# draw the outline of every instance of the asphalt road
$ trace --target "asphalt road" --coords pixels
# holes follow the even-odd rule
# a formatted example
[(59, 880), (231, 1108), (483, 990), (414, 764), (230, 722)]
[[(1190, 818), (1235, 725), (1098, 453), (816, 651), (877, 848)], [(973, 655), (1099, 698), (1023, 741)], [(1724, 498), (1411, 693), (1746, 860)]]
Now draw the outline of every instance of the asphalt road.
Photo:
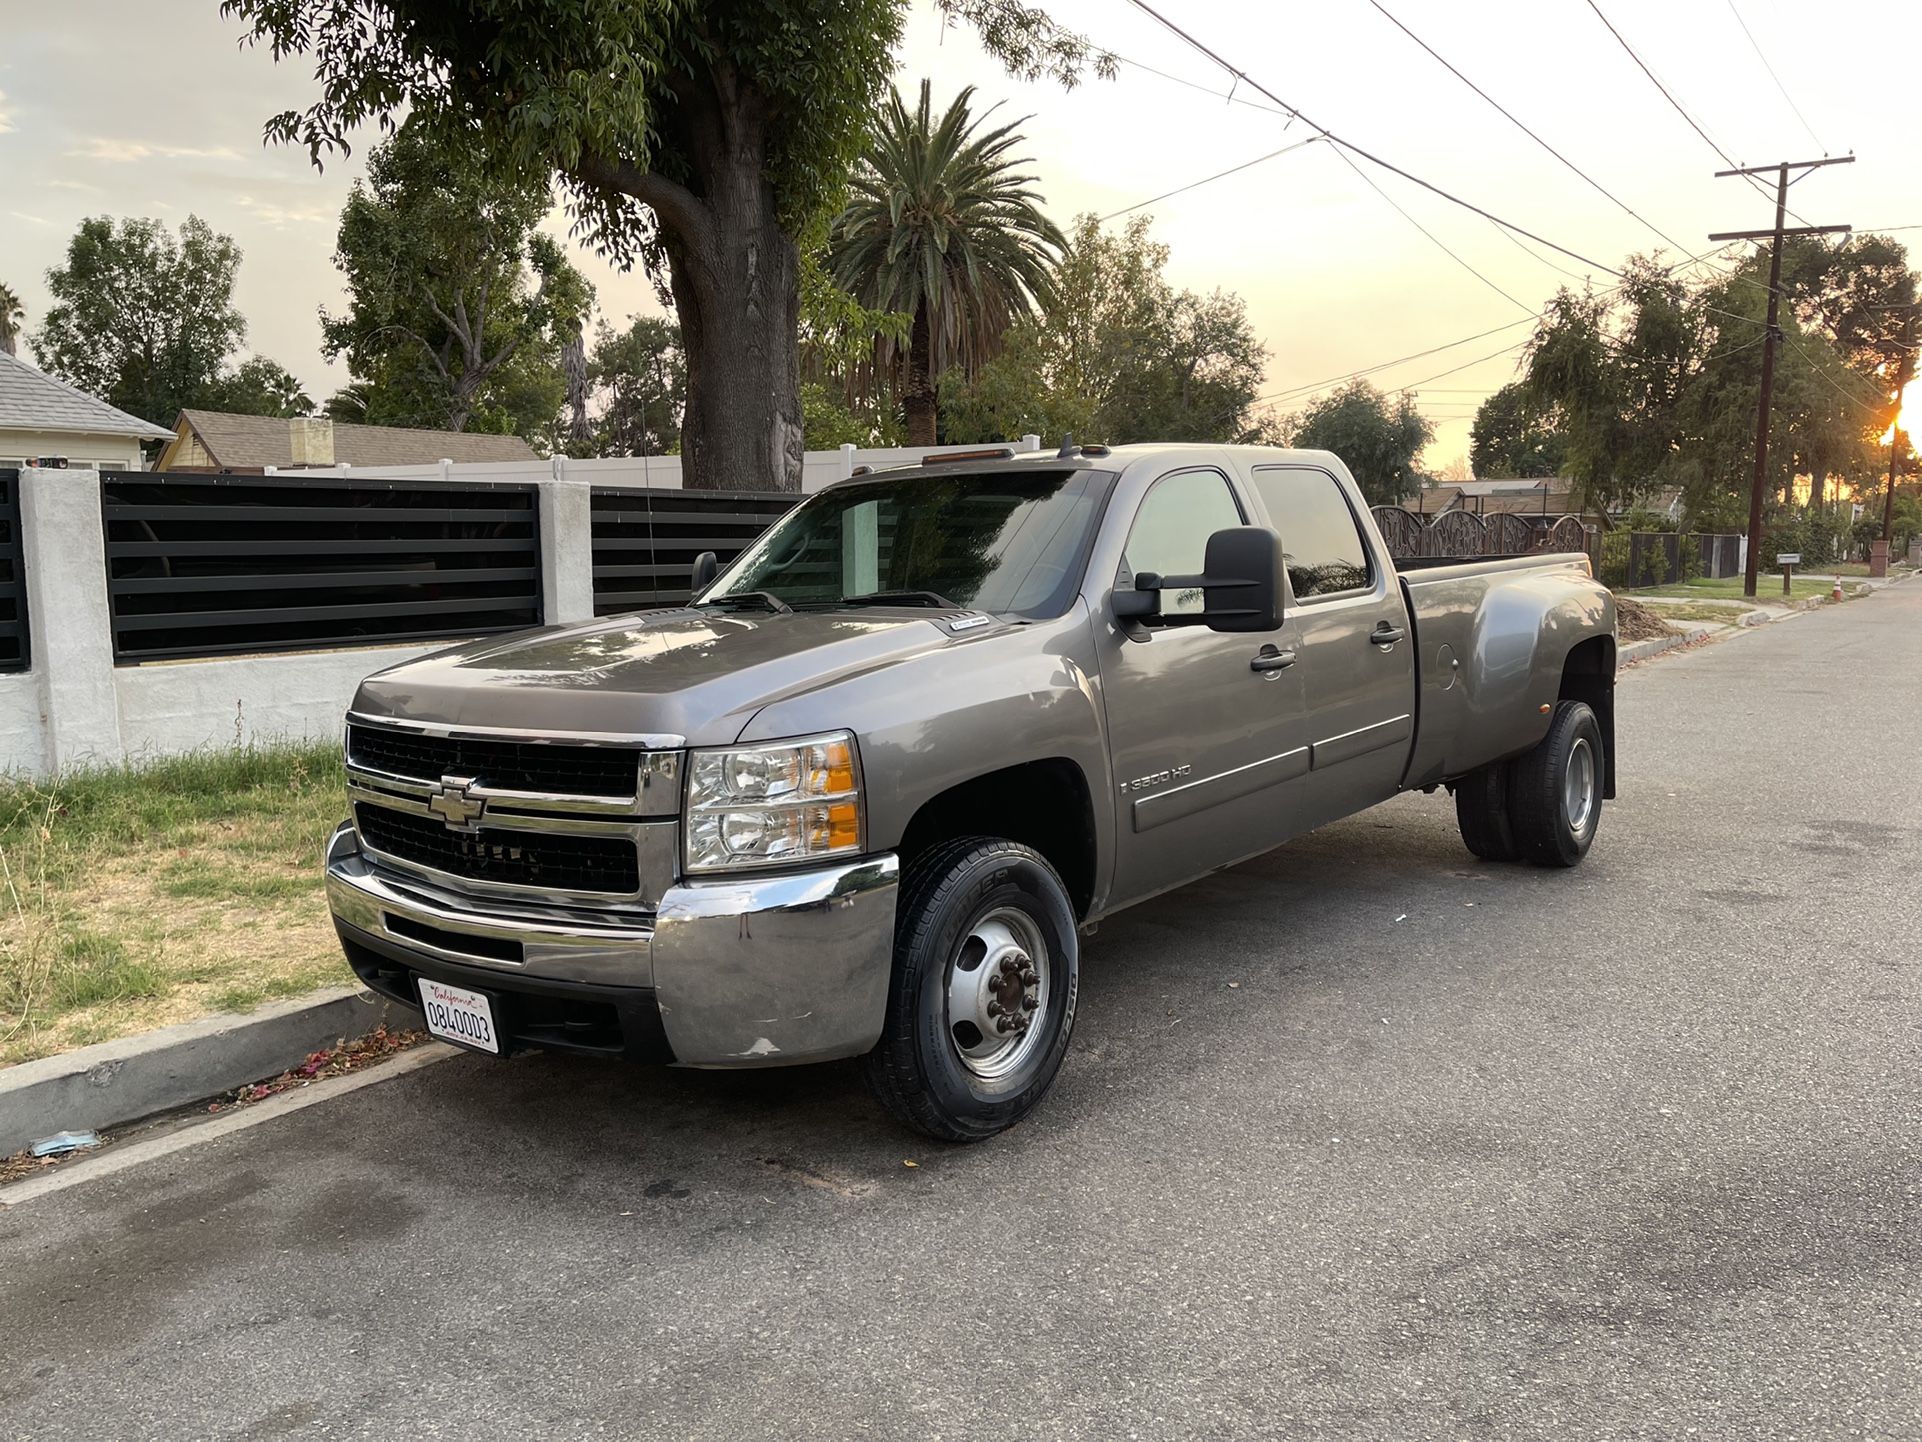
[(948, 1438), (1922, 1438), (1922, 967), (1922, 583), (1634, 669), (1620, 690), (1623, 789), (1585, 866), (1556, 874), (1472, 862), (1442, 798), (1407, 798), (1111, 921), (1089, 946), (1076, 1040), (1051, 1102), (1012, 1134), (971, 1150), (931, 1147), (881, 1121), (848, 1068), (738, 1076), (623, 1071), (543, 1057), (507, 1065), (466, 1057), (0, 1214), (0, 1436), (28, 1438)]

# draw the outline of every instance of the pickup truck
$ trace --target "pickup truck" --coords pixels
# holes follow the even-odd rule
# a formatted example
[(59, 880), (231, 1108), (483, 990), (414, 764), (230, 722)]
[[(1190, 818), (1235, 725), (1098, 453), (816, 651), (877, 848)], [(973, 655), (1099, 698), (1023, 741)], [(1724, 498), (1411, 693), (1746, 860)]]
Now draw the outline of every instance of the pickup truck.
[(351, 815), (327, 848), (327, 894), (349, 962), (369, 987), (422, 1009), (431, 1032), (477, 1050), (557, 1049), (707, 1068), (774, 1066), (859, 1056), (876, 1099), (907, 1125), (955, 1142), (990, 1137), (1030, 1112), (1055, 1078), (1073, 1030), (1082, 941), (1103, 917), (1410, 790), (1452, 792), (1463, 841), (1482, 859), (1567, 868), (1583, 859), (1614, 786), (1614, 602), (1580, 553), (1395, 564), (1347, 467), (1333, 454), (1249, 446), (1064, 447), (1058, 455), (999, 451), (857, 476), (809, 497), (719, 573), (704, 554), (690, 604), (470, 642), (378, 673), (361, 684), (345, 722)]

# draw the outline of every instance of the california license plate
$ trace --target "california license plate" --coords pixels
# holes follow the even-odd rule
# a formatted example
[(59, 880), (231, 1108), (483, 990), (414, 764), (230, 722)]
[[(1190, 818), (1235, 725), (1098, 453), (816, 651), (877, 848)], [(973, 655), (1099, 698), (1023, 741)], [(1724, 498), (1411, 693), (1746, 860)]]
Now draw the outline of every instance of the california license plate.
[(417, 983), (427, 1029), (432, 1035), (465, 1047), (498, 1055), (501, 1051), (491, 998), (483, 993), (453, 986), (420, 976)]

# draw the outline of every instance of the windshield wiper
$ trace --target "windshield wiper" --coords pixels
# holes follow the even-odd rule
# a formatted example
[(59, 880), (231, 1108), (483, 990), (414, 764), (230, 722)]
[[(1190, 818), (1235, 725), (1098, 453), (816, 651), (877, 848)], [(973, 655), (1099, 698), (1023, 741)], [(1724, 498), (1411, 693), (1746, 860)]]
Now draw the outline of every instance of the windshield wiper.
[(838, 604), (850, 606), (881, 605), (923, 606), (955, 609), (957, 604), (932, 590), (911, 589), (874, 592), (842, 597)]
[(754, 590), (726, 594), (710, 598), (698, 604), (705, 606), (723, 606), (737, 604), (747, 608), (764, 610), (784, 614), (791, 613), (792, 608), (778, 597), (766, 591)]

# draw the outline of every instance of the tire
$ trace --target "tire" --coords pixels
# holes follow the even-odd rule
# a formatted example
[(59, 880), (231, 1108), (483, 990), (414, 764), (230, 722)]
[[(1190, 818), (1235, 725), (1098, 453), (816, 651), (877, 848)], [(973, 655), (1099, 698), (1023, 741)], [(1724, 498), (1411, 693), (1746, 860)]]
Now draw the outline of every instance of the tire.
[[(1605, 758), (1599, 724), (1588, 704), (1564, 700), (1555, 707), (1547, 735), (1535, 748), (1510, 763), (1508, 816), (1521, 858), (1544, 867), (1571, 867), (1581, 862), (1593, 842), (1601, 812)], [(1576, 802), (1585, 785), (1585, 804)]]
[[(982, 1141), (1016, 1124), (1042, 1100), (1059, 1068), (1071, 1036), (1078, 989), (1078, 938), (1074, 908), (1058, 875), (1036, 851), (1005, 839), (970, 837), (941, 843), (909, 865), (900, 891), (893, 970), (881, 1039), (864, 1060), (865, 1079), (878, 1102), (900, 1122), (940, 1141)], [(1020, 1028), (1005, 1035), (993, 1029), (1007, 1020)]]
[(1493, 763), (1463, 777), (1456, 784), (1455, 797), (1458, 825), (1464, 844), (1479, 858), (1494, 862), (1513, 862), (1520, 857), (1509, 815), (1508, 763)]

